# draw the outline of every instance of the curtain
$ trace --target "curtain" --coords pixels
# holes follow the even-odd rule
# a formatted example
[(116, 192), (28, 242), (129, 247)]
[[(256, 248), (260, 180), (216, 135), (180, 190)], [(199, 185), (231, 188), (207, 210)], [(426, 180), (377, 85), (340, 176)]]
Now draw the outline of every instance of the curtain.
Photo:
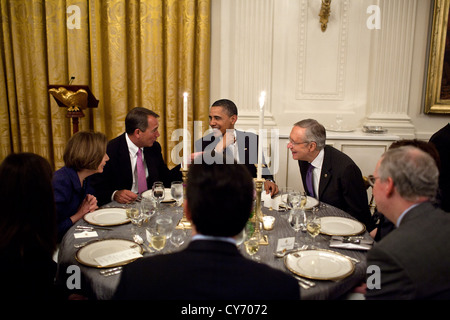
[(188, 130), (194, 138), (194, 122), (199, 120), (202, 128), (207, 128), (209, 103), (210, 39), (210, 0), (0, 0), (1, 21), (0, 40), (1, 59), (0, 72), (0, 161), (12, 152), (34, 152), (46, 157), (57, 169), (63, 165), (62, 159), (64, 148), (72, 133), (71, 120), (66, 117), (67, 110), (58, 106), (54, 99), (48, 92), (48, 85), (66, 85), (73, 76), (73, 85), (88, 85), (99, 103), (97, 108), (90, 108), (83, 110), (85, 117), (80, 119), (79, 130), (92, 130), (104, 132), (110, 140), (125, 131), (124, 120), (128, 111), (137, 106), (148, 108), (160, 115), (160, 141), (166, 161), (170, 168), (177, 163), (172, 151), (181, 144), (182, 138), (172, 140), (173, 132), (183, 126), (183, 93), (188, 91)]

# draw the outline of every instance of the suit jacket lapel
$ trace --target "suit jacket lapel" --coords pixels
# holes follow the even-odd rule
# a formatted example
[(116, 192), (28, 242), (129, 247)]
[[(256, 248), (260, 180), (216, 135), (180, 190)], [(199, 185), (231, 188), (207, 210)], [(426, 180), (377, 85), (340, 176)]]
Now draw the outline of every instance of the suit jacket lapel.
[(119, 151), (119, 155), (118, 155), (121, 159), (119, 163), (121, 163), (126, 164), (120, 170), (125, 178), (127, 183), (131, 189), (133, 183), (132, 172), (130, 156), (130, 154), (126, 140), (125, 135), (127, 133), (123, 133), (121, 141)]
[(328, 146), (325, 146), (324, 151), (324, 157), (322, 165), (321, 174), (319, 184), (319, 199), (321, 198), (327, 186), (331, 179), (332, 166), (331, 163), (331, 155), (329, 149), (328, 151)]

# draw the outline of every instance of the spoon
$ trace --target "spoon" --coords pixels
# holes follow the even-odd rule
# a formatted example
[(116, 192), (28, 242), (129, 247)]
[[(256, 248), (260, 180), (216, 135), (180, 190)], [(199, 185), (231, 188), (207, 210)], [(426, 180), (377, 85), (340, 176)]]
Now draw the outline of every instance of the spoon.
[[(144, 241), (142, 237), (136, 234), (136, 235), (133, 236), (133, 241), (138, 244), (141, 245), (145, 242)], [(148, 252), (152, 253), (155, 251), (149, 247), (147, 248), (144, 244), (143, 249), (144, 251), (148, 251)]]

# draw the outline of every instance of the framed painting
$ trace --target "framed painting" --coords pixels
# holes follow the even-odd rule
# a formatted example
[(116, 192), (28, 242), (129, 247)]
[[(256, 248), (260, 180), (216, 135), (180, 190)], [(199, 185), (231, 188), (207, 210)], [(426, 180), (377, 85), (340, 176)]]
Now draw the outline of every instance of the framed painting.
[(450, 114), (450, 33), (448, 37), (449, 23), (449, 18), (450, 0), (435, 0), (433, 4), (433, 13), (432, 28), (429, 47), (429, 58), (426, 83), (425, 103), (424, 112), (427, 114)]

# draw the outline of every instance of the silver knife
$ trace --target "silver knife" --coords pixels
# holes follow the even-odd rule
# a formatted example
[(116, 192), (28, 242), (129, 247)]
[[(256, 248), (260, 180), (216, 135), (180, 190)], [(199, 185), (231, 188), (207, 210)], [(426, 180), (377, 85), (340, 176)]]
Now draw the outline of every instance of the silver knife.
[(294, 276), (298, 281), (302, 282), (311, 287), (315, 286), (316, 285), (315, 282), (307, 280), (298, 276), (294, 275)]
[(107, 277), (114, 275), (120, 274), (122, 272), (121, 268), (120, 270), (118, 270), (111, 272), (103, 274), (106, 278)]

